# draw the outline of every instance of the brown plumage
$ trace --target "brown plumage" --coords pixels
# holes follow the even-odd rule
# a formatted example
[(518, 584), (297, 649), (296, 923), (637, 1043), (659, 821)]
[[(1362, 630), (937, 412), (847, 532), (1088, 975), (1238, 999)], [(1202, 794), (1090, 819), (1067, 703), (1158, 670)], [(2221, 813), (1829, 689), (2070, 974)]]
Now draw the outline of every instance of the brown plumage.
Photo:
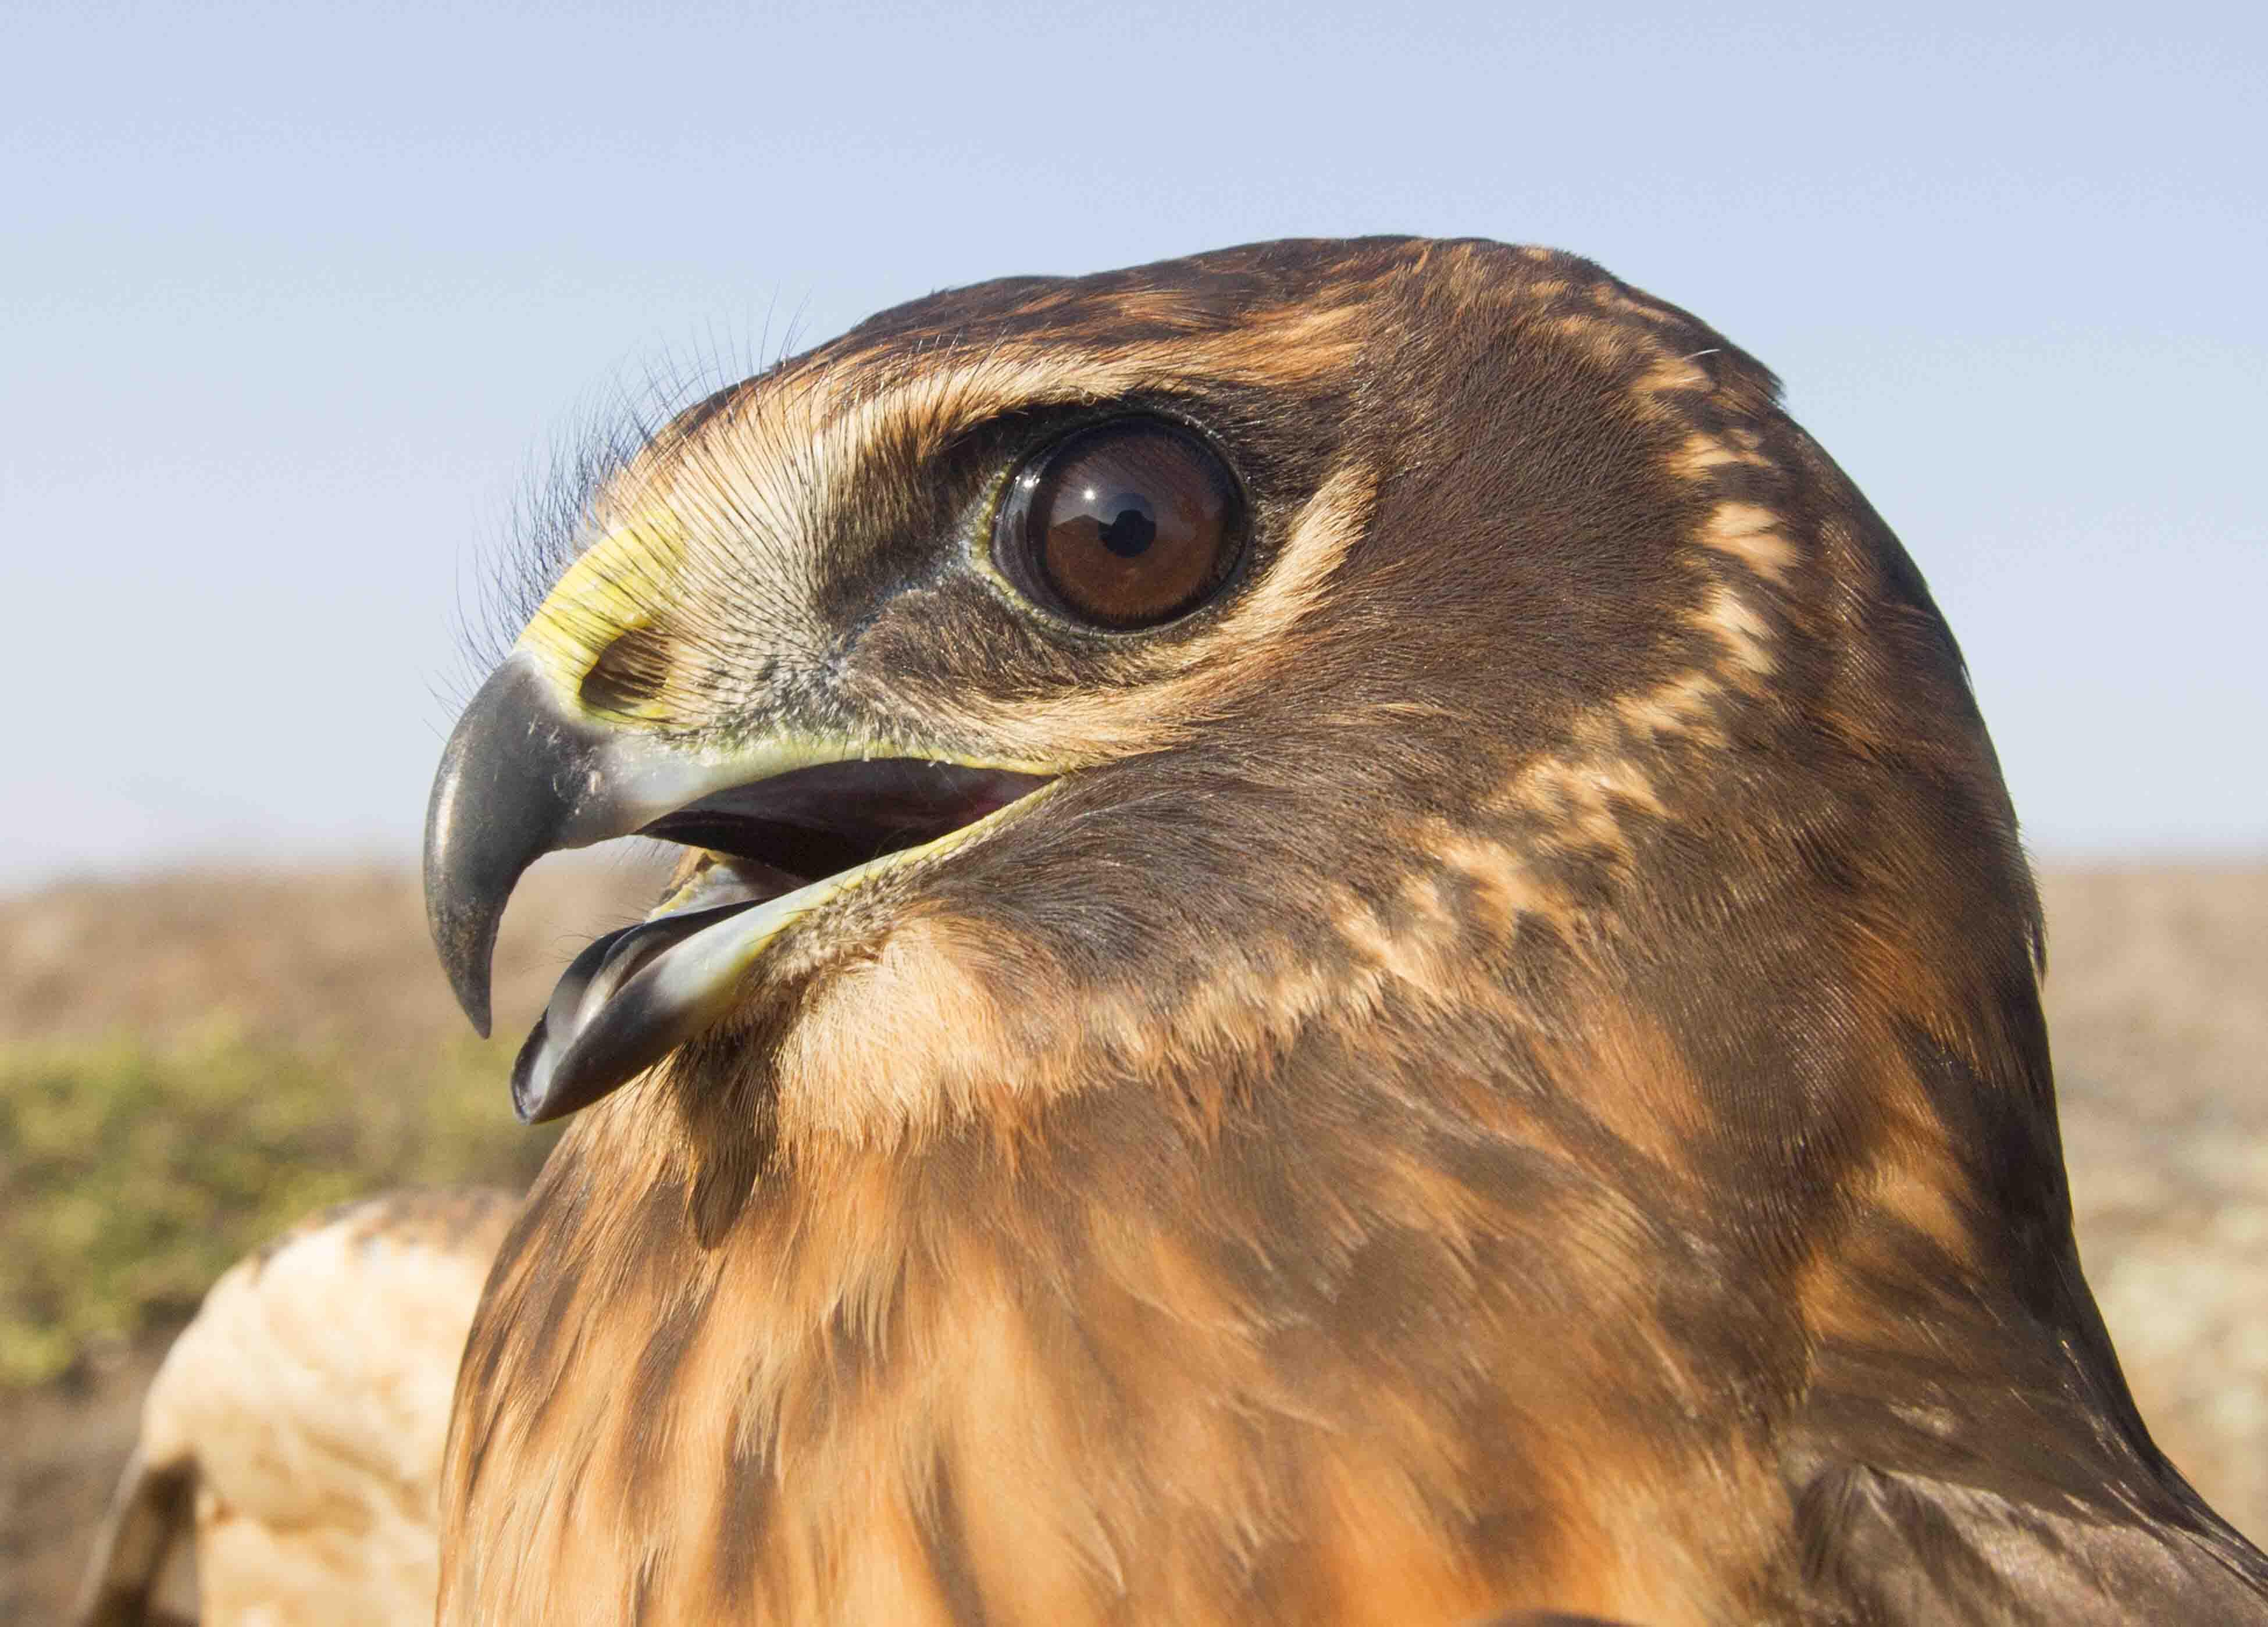
[[(446, 961), (484, 1020), (486, 942), (517, 870), (543, 849), (647, 828), (696, 845), (678, 909), (578, 961), (521, 1060), (518, 1100), (537, 1117), (581, 1108), (502, 1253), (470, 1338), (448, 1450), (442, 1622), (1453, 1623), (1533, 1610), (1651, 1623), (2268, 1621), (2268, 1563), (2205, 1509), (2147, 1439), (2077, 1266), (2038, 995), (2041, 921), (2011, 812), (1952, 637), (1895, 537), (1778, 403), (1772, 377), (1710, 328), (1577, 259), (1484, 243), (1380, 240), (1269, 244), (1079, 280), (1015, 279), (912, 303), (685, 413), (584, 502), (583, 551), (459, 728), (429, 824), (429, 895)], [(1016, 515), (1104, 430), (1136, 440), (1033, 563)], [(1223, 550), (1161, 614), (1139, 574), (1226, 468)], [(763, 899), (912, 840), (929, 843), (768, 904)], [(945, 762), (931, 791), (873, 758)]]
[[(406, 1627), (431, 1621), (438, 1583), (438, 1469), (456, 1366), (484, 1276), (517, 1204), (502, 1191), (403, 1190), (346, 1205), (306, 1222), (225, 1273), (168, 1353), (144, 1402), (142, 1432), (94, 1550), (73, 1620), (82, 1627), (126, 1627), (193, 1619), (206, 1627)], [(194, 1585), (185, 1586), (177, 1569), (193, 1555)]]

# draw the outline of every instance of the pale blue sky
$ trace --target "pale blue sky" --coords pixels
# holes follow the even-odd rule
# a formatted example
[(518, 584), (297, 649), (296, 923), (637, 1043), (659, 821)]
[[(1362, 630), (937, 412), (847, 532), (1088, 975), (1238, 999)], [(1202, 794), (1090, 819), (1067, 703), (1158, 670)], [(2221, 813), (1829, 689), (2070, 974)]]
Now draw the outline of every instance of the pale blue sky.
[(808, 342), (902, 297), (1004, 273), (1082, 271), (1258, 238), (1394, 231), (1493, 236), (1571, 247), (1702, 315), (1783, 374), (1793, 410), (1852, 472), (1918, 558), (1966, 649), (2032, 845), (2043, 855), (2268, 850), (2268, 687), (2257, 659), (2267, 604), (2268, 7), (2051, 6), (1981, 25), (1970, 7), (1837, 8), (1079, 5), (43, 7), (13, 0), (0, 17), (0, 517), (13, 696), (0, 776), (0, 883), (183, 859), (412, 852), (430, 771), (467, 673), (451, 622), (534, 467), (614, 389), (675, 368), (729, 368), (789, 324)]

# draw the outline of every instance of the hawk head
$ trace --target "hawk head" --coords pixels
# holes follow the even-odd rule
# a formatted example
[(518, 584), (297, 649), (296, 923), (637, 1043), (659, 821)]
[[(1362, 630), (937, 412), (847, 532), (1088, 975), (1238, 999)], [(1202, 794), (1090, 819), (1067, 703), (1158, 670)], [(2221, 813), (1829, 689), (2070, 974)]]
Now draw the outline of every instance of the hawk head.
[(2168, 1500), (2075, 1268), (2038, 999), (2041, 921), (2008, 803), (1953, 640), (1906, 554), (1846, 479), (1778, 407), (1772, 377), (1709, 328), (1573, 257), (1485, 243), (1382, 239), (1268, 244), (1081, 279), (1014, 279), (915, 301), (684, 412), (588, 495), (576, 553), (450, 740), (428, 820), (428, 905), (446, 966), (482, 1025), (494, 929), (518, 874), (544, 851), (644, 831), (688, 849), (671, 898), (575, 960), (518, 1060), (514, 1103), (531, 1120), (577, 1113), (493, 1278), (460, 1384), (444, 1619), (497, 1619), (586, 1597), (593, 1621), (659, 1600), (692, 1616), (1243, 1620), (1433, 1619), (1528, 1604), (1671, 1621), (1748, 1618), (1825, 1585), (1796, 1534), (1867, 1431), (1871, 1464), (1935, 1474), (1968, 1451), (1915, 1405), (2029, 1442), (1996, 1491)]

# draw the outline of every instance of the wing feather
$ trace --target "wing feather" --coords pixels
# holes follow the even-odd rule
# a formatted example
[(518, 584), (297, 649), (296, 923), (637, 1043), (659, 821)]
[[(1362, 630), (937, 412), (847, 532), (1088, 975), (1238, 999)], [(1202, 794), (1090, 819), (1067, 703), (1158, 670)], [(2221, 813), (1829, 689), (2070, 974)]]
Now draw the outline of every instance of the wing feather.
[(85, 1627), (125, 1627), (182, 1619), (166, 1569), (193, 1532), (198, 1601), (204, 1619), (365, 1627), (431, 1622), (438, 1585), (438, 1479), (457, 1365), (487, 1270), (518, 1201), (497, 1190), (403, 1190), (350, 1204), (310, 1220), (225, 1272), (169, 1351), (144, 1402), (143, 1428), (87, 1572), (74, 1620)]

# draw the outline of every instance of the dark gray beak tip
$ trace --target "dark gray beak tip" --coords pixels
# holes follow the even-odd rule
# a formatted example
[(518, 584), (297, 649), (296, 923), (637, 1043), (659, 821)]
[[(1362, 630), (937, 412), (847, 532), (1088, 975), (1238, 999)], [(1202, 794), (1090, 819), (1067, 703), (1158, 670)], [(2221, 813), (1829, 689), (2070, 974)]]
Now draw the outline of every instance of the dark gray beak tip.
[(430, 928), (454, 997), (477, 1034), (484, 1040), (492, 1033), (490, 971), (500, 914), (483, 922), (460, 911), (445, 911), (428, 884), (427, 904)]
[(560, 845), (599, 742), (587, 724), (563, 716), (533, 664), (517, 656), (503, 664), (478, 690), (449, 738), (432, 789), (426, 820), (423, 874), (428, 924), (439, 957), (460, 1007), (481, 1036), (490, 1033), (491, 963), (499, 925), (513, 887), (531, 863)]
[(488, 822), (478, 811), (465, 809), (468, 749), (468, 725), (475, 722), (475, 710), (468, 710), (447, 746), (431, 794), (426, 823), (423, 880), (429, 930), (454, 996), (476, 1032), (485, 1039), (491, 1033), (491, 963), (504, 908), (519, 875), (503, 873), (491, 840), (482, 841)]

